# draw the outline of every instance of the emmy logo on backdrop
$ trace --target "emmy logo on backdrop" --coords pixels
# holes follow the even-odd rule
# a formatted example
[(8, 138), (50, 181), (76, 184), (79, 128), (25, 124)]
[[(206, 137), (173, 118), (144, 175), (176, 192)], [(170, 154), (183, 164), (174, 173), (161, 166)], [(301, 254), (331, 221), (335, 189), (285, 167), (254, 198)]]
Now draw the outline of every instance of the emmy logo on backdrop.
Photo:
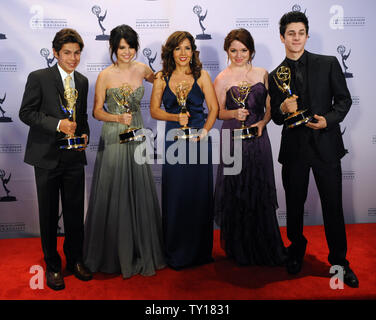
[[(75, 105), (78, 97), (78, 92), (75, 88), (67, 87), (64, 92), (64, 97), (67, 102), (67, 106), (64, 107), (60, 97), (61, 108), (65, 113), (69, 115), (68, 119), (71, 121), (76, 122), (76, 109)], [(69, 150), (74, 149), (81, 149), (86, 147), (85, 139), (82, 137), (67, 134), (64, 138), (58, 141), (58, 145), (60, 149), (65, 149)]]
[(0, 33), (0, 40), (2, 40), (7, 39), (6, 35), (2, 33)]
[(154, 57), (152, 58), (151, 59), (152, 52), (150, 48), (145, 48), (143, 51), (143, 55), (148, 59), (148, 63), (153, 72), (155, 72), (155, 70), (152, 65), (152, 62), (153, 64), (155, 60), (157, 55), (157, 52), (156, 52)]
[(154, 160), (161, 159), (162, 159), (162, 155), (158, 153), (157, 146), (157, 139), (158, 133), (157, 133), (154, 135), (154, 133), (152, 129), (152, 128), (149, 127), (145, 129), (147, 129), (153, 132), (153, 136), (154, 136), (153, 140), (153, 142), (150, 138), (150, 143), (153, 150), (154, 155), (153, 156)]
[[(281, 92), (285, 93), (287, 97), (292, 97), (293, 95), (290, 88), (291, 76), (291, 71), (289, 67), (285, 66), (281, 66), (277, 69), (276, 74), (277, 78), (273, 76), (274, 81)], [(288, 129), (289, 128), (293, 128), (306, 123), (310, 121), (313, 117), (311, 113), (307, 108), (303, 110), (297, 110), (296, 112), (288, 114), (284, 121)]]
[(6, 117), (5, 114), (6, 111), (3, 109), (2, 105), (4, 102), (6, 97), (6, 93), (5, 93), (3, 98), (1, 99), (0, 100), (0, 111), (2, 114), (0, 117), (0, 122), (12, 122), (12, 121), (11, 117)]
[[(117, 91), (111, 93), (115, 101), (118, 105), (122, 111), (122, 113), (132, 113), (131, 109), (129, 105), (129, 99), (133, 92), (133, 90), (129, 84), (125, 83)], [(137, 133), (140, 128), (127, 127), (127, 129), (119, 134), (120, 143), (124, 143), (132, 141), (144, 141), (146, 135)]]
[(344, 68), (344, 74), (345, 78), (353, 78), (353, 74), (348, 72), (347, 71), (348, 68), (345, 62), (348, 58), (350, 56), (351, 50), (351, 48), (348, 53), (349, 54), (345, 54), (346, 50), (346, 48), (344, 45), (340, 45), (337, 47), (337, 51), (341, 56), (342, 60), (342, 64)]
[[(236, 87), (232, 87), (230, 90), (233, 101), (241, 108), (246, 109), (246, 101), (249, 94), (251, 90), (251, 84), (245, 81), (241, 81)], [(241, 123), (241, 129), (234, 129), (233, 134), (233, 139), (248, 139), (256, 137), (258, 132), (258, 127), (245, 126), (245, 119)]]
[[(301, 12), (301, 6), (298, 4), (294, 4), (292, 7), (292, 11)], [(304, 11), (304, 14), (306, 14), (306, 8)]]
[(55, 57), (53, 55), (52, 58), (48, 58), (50, 54), (49, 50), (46, 48), (42, 48), (40, 51), (40, 55), (45, 58), (48, 67), (51, 67), (51, 63), (54, 61)]
[(58, 216), (57, 234), (57, 236), (64, 236), (64, 232), (63, 215), (63, 211), (61, 211)]
[(102, 23), (104, 20), (106, 16), (107, 12), (107, 9), (104, 14), (105, 15), (100, 16), (101, 10), (100, 6), (96, 5), (92, 7), (92, 13), (97, 17), (99, 25), (102, 31), (102, 35), (97, 35), (95, 39), (96, 40), (109, 40), (109, 38), (110, 36), (104, 33), (106, 29), (103, 27)]
[(204, 21), (207, 15), (207, 11), (208, 12), (206, 9), (205, 15), (201, 15), (202, 11), (202, 10), (201, 6), (197, 5), (196, 5), (193, 7), (193, 11), (197, 16), (198, 17), (200, 26), (202, 30), (202, 34), (200, 34), (196, 35), (196, 39), (199, 40), (205, 40), (212, 39), (210, 34), (205, 34), (205, 30), (207, 29), (203, 26), (202, 21)]
[(9, 173), (8, 178), (5, 178), (6, 174), (4, 170), (2, 169), (0, 169), (0, 179), (1, 177), (3, 187), (7, 195), (3, 197), (0, 198), (0, 202), (6, 202), (15, 201), (17, 200), (16, 197), (12, 196), (9, 196), (10, 191), (7, 187), (6, 185), (9, 183), (11, 177), (11, 173)]

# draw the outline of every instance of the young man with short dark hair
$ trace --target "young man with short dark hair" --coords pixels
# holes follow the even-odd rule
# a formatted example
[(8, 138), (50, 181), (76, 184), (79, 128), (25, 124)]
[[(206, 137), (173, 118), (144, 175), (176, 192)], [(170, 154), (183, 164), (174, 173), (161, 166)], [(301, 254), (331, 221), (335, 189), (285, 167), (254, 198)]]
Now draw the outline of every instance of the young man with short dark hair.
[[(280, 38), (285, 47), (286, 57), (282, 63), (269, 75), (269, 92), (271, 99), (271, 112), (273, 121), (279, 125), (283, 125), (280, 151), (278, 160), (282, 165), (282, 179), (285, 192), (287, 216), (287, 235), (291, 243), (288, 249), (287, 270), (289, 274), (297, 274), (301, 269), (306, 248), (307, 241), (303, 234), (303, 228), (304, 204), (306, 200), (309, 182), (309, 175), (311, 168), (313, 173), (320, 196), (326, 237), (329, 249), (329, 264), (342, 266), (344, 271), (344, 283), (352, 287), (358, 287), (358, 280), (346, 259), (347, 244), (342, 204), (342, 177), (340, 160), (346, 153), (343, 142), (339, 123), (344, 119), (350, 108), (352, 101), (346, 82), (338, 61), (335, 57), (315, 54), (305, 51), (305, 45), (308, 38), (308, 20), (304, 13), (295, 11), (285, 14), (280, 20)], [(285, 121), (286, 116), (308, 107), (314, 118), (308, 123), (289, 128)], [(282, 81), (288, 74), (287, 69), (291, 71), (290, 94), (283, 90)], [(281, 75), (281, 66), (287, 67)]]
[[(88, 83), (87, 78), (75, 70), (79, 63), (81, 54), (84, 44), (81, 37), (75, 30), (66, 28), (57, 32), (53, 41), (53, 52), (57, 62), (54, 67), (33, 71), (28, 77), (19, 114), (20, 119), (30, 127), (25, 154), (25, 162), (34, 166), (38, 200), (41, 241), (47, 269), (46, 271), (47, 285), (54, 290), (60, 290), (65, 288), (60, 257), (57, 250), (57, 236), (59, 201), (59, 194), (61, 198), (65, 231), (64, 250), (68, 269), (80, 280), (86, 281), (92, 278), (90, 271), (82, 264), (82, 251), (84, 235), (84, 190), (85, 184), (84, 165), (86, 164), (85, 149), (89, 134), (89, 128), (87, 120), (87, 105)], [(84, 142), (82, 148), (72, 149), (61, 149), (58, 142), (67, 135), (81, 137)], [(64, 93), (72, 89), (78, 95), (75, 104), (75, 121), (71, 121)]]

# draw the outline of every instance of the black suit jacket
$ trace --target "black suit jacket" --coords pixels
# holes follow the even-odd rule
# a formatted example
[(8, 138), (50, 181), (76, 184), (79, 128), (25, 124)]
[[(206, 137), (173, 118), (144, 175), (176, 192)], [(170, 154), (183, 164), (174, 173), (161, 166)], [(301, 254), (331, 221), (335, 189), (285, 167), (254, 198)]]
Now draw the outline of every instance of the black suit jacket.
[[(336, 162), (342, 158), (346, 153), (343, 142), (339, 124), (344, 118), (351, 107), (352, 101), (345, 79), (338, 61), (335, 56), (327, 56), (315, 54), (307, 52), (307, 77), (310, 106), (308, 106), (312, 113), (317, 115), (324, 116), (327, 122), (327, 128), (319, 130), (307, 129), (313, 131), (313, 140), (316, 148), (322, 160), (326, 162)], [(282, 132), (282, 137), (278, 161), (282, 164), (294, 159), (298, 156), (299, 149), (298, 136), (303, 131), (298, 128), (289, 129), (284, 125)], [(279, 90), (273, 78), (276, 74), (277, 69), (282, 65), (288, 66), (286, 58), (280, 65), (269, 74), (269, 92), (271, 99), (271, 115), (274, 122), (279, 125), (284, 124), (284, 116), (280, 110), (280, 106), (287, 96)]]
[[(57, 145), (57, 141), (65, 136), (65, 134), (57, 132), (57, 126), (60, 119), (68, 118), (68, 115), (62, 110), (60, 100), (65, 104), (63, 83), (58, 69), (57, 64), (51, 68), (41, 69), (30, 73), (27, 80), (19, 114), (20, 119), (30, 127), (27, 142), (24, 161), (27, 163), (40, 168), (49, 169), (53, 169), (58, 165), (62, 152)], [(87, 78), (75, 70), (74, 75), (75, 87), (78, 91), (78, 98), (76, 104), (76, 120), (77, 124), (76, 135), (80, 136), (85, 133), (89, 136), (89, 128), (87, 120), (87, 106), (88, 84)], [(65, 152), (69, 152), (69, 160), (75, 163), (79, 163), (86, 164), (86, 158), (84, 150), (81, 152), (70, 150)]]

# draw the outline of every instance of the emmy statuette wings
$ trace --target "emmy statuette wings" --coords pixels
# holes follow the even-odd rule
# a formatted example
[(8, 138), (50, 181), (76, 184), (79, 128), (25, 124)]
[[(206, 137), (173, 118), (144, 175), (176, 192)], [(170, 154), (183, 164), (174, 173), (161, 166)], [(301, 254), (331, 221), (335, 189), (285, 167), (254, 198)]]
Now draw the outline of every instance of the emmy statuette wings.
[[(133, 90), (128, 83), (124, 83), (117, 91), (112, 92), (112, 96), (122, 111), (126, 113), (131, 113), (129, 105), (129, 99), (133, 92)], [(119, 134), (119, 141), (121, 144), (133, 141), (143, 141), (145, 137), (144, 135), (137, 132), (141, 128), (135, 128), (126, 126), (129, 127)]]
[[(240, 108), (245, 109), (246, 107), (246, 103), (247, 99), (252, 87), (251, 84), (246, 81), (242, 81), (235, 87), (230, 89), (231, 96), (233, 100)], [(245, 126), (245, 119), (241, 123), (241, 129), (234, 129), (233, 134), (233, 139), (249, 139), (253, 138), (257, 136), (257, 127)], [(232, 90), (236, 87), (236, 91)]]
[[(287, 97), (291, 97), (293, 95), (291, 91), (290, 85), (291, 81), (291, 71), (289, 67), (285, 66), (280, 66), (276, 72), (277, 80), (275, 76), (272, 76), (279, 90), (287, 95)], [(286, 118), (284, 120), (285, 123), (288, 129), (293, 128), (299, 126), (308, 122), (313, 118), (311, 112), (307, 109), (302, 110), (297, 110), (296, 112), (287, 114)]]
[[(181, 113), (185, 115), (188, 111), (186, 104), (190, 88), (189, 84), (185, 81), (182, 81), (176, 85), (176, 98), (178, 103), (181, 108)], [(193, 132), (193, 128), (189, 127), (186, 125), (182, 126), (184, 127), (179, 128), (177, 134), (174, 138), (176, 140), (180, 139), (184, 140), (193, 138), (198, 136), (198, 134)]]
[[(66, 101), (66, 106), (64, 107), (60, 97), (61, 106), (62, 110), (67, 114), (69, 114), (69, 120), (75, 122), (76, 122), (76, 102), (78, 97), (78, 93), (77, 89), (71, 87), (70, 82), (72, 78), (69, 74), (64, 80), (64, 98)], [(64, 149), (68, 150), (86, 148), (85, 138), (74, 135), (67, 135), (58, 141), (58, 145), (60, 149)]]

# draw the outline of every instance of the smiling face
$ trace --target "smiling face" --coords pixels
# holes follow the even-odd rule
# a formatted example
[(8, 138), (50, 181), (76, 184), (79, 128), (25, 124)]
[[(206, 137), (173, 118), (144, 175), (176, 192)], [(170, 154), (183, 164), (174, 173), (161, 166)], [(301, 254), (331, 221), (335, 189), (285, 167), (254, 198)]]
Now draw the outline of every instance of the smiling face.
[(179, 44), (174, 50), (173, 53), (173, 58), (176, 66), (179, 66), (184, 67), (188, 65), (189, 65), (191, 59), (193, 54), (192, 49), (192, 47), (190, 42), (187, 38), (182, 41)]
[(116, 54), (118, 62), (129, 63), (134, 58), (136, 54), (136, 50), (135, 48), (131, 48), (127, 42), (124, 38), (122, 38), (119, 43), (119, 46), (117, 51)]
[(233, 65), (239, 66), (243, 66), (249, 63), (250, 59), (250, 53), (247, 47), (241, 42), (237, 40), (233, 40), (235, 41), (232, 41), (229, 48), (227, 52), (229, 60), (230, 60)]
[(63, 70), (69, 74), (73, 72), (79, 64), (81, 55), (81, 51), (80, 47), (78, 43), (72, 43), (68, 42), (70, 43), (65, 43), (61, 48), (59, 52), (57, 52), (54, 48), (53, 51), (54, 55), (59, 65)]
[(303, 54), (305, 46), (308, 36), (304, 23), (300, 22), (296, 22), (287, 24), (286, 30), (284, 36), (280, 35), (281, 42), (285, 45), (286, 55), (288, 57), (298, 57)]

